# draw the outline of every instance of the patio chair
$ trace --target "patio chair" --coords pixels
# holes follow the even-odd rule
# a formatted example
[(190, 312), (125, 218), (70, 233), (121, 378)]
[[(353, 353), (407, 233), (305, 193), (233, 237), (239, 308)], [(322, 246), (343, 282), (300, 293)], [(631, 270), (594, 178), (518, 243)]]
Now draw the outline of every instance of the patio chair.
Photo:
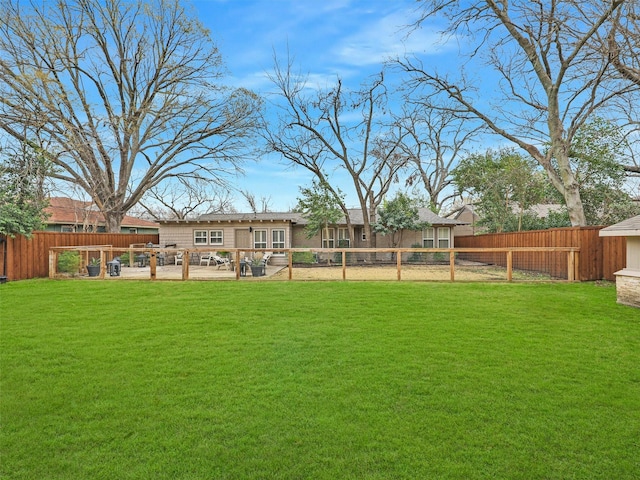
[(175, 265), (177, 265), (182, 264), (183, 260), (183, 257), (184, 253), (182, 252), (177, 252), (174, 258)]
[(261, 260), (262, 264), (266, 267), (269, 261), (273, 254), (273, 252), (264, 252), (264, 253)]
[(210, 266), (212, 259), (217, 264), (216, 260), (217, 254), (217, 252), (209, 252), (200, 256), (200, 265), (206, 264), (206, 266)]
[(220, 269), (223, 265), (228, 270), (232, 270), (231, 261), (226, 257), (222, 257), (216, 254), (217, 255), (213, 255), (211, 259), (216, 263), (218, 269)]

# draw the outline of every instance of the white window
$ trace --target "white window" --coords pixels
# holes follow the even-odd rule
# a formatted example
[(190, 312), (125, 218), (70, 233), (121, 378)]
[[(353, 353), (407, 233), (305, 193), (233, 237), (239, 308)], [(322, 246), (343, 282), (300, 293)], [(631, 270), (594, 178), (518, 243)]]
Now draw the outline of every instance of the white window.
[(71, 233), (75, 232), (75, 227), (72, 225), (65, 225), (61, 226), (61, 232), (66, 233)]
[(138, 232), (137, 228), (129, 228), (129, 234), (137, 234)]
[(267, 230), (254, 230), (254, 248), (267, 248)]
[(275, 229), (273, 230), (272, 231), (272, 247), (274, 250), (279, 249), (284, 249), (285, 247), (285, 230)]
[(322, 248), (334, 248), (335, 246), (335, 229), (331, 228), (327, 229), (323, 228), (322, 231)]
[(339, 228), (338, 231), (338, 247), (344, 248), (346, 247), (350, 247), (350, 241), (349, 232), (348, 228)]
[(194, 233), (194, 245), (206, 245), (208, 242), (208, 232), (205, 230), (195, 230)]
[(438, 230), (438, 248), (450, 248), (450, 228), (448, 227), (439, 227)]
[(423, 248), (434, 248), (435, 245), (434, 240), (435, 240), (434, 235), (434, 228), (428, 227), (423, 230), (423, 238), (422, 242), (423, 244)]
[(209, 243), (212, 245), (222, 245), (223, 243), (223, 231), (221, 230), (211, 230), (209, 233)]

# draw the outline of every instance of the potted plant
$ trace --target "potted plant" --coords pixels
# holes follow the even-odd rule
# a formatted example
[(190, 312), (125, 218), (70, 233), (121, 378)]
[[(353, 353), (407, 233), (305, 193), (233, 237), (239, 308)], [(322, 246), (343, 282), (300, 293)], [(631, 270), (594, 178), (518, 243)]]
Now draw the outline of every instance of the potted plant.
[(87, 266), (87, 271), (90, 277), (95, 277), (99, 275), (100, 273), (100, 259), (95, 257), (92, 257), (88, 265)]
[(251, 261), (251, 265), (250, 265), (253, 277), (265, 276), (265, 265), (261, 257), (254, 256), (252, 260)]

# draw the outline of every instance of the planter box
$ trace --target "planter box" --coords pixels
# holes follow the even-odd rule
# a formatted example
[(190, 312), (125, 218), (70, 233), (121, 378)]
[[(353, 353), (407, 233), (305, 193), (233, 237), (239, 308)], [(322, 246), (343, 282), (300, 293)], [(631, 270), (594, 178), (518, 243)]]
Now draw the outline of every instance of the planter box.
[(99, 276), (100, 272), (100, 265), (87, 265), (87, 271), (89, 276), (91, 277), (95, 277)]
[(253, 278), (254, 277), (265, 276), (265, 267), (263, 266), (256, 266), (252, 265), (251, 268)]

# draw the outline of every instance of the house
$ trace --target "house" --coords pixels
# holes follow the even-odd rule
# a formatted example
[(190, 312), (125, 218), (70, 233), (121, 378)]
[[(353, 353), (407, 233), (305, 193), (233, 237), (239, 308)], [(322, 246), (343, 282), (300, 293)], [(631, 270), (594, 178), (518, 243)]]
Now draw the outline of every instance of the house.
[[(46, 225), (44, 231), (67, 232), (106, 232), (104, 216), (93, 203), (64, 197), (53, 197), (49, 199), (49, 205), (44, 211), (49, 215), (45, 221)], [(121, 233), (157, 234), (159, 230), (159, 225), (154, 222), (125, 215), (121, 225)]]
[(461, 236), (472, 236), (481, 233), (486, 233), (486, 227), (478, 226), (477, 224), (480, 218), (473, 204), (464, 204), (455, 210), (446, 217), (462, 223), (461, 225), (456, 228), (456, 235)]
[[(369, 248), (369, 241), (364, 233), (362, 212), (358, 209), (349, 210), (355, 237), (351, 238), (344, 218), (328, 229), (328, 233), (324, 231), (309, 239), (304, 231), (307, 222), (302, 214), (293, 212), (278, 213), (274, 212), (258, 213), (210, 214), (200, 216), (197, 220), (160, 220), (160, 245), (174, 245), (178, 248), (195, 248), (209, 247), (213, 250), (221, 251), (236, 248), (277, 250), (281, 248), (337, 248), (342, 247)], [(410, 247), (415, 244), (428, 248), (454, 248), (454, 228), (462, 223), (456, 220), (439, 217), (428, 209), (422, 207), (419, 211), (420, 220), (432, 225), (421, 231), (408, 231), (403, 234), (401, 247)], [(391, 248), (391, 238), (377, 234), (377, 248)], [(278, 263), (278, 254), (275, 253), (273, 262)], [(286, 255), (280, 254), (280, 259), (283, 263)]]
[(623, 304), (640, 308), (640, 215), (639, 215), (600, 230), (599, 236), (621, 236), (626, 237), (627, 259), (627, 263), (625, 268), (619, 271), (615, 272), (616, 280), (617, 302)]
[[(446, 217), (465, 223), (456, 229), (456, 235), (461, 236), (482, 234), (487, 233), (488, 229), (484, 226), (478, 224), (482, 218), (478, 213), (478, 209), (472, 204), (465, 204), (456, 209)], [(537, 204), (529, 207), (524, 213), (528, 214), (540, 219), (545, 219), (551, 214), (560, 214), (566, 212), (566, 206), (558, 204)], [(520, 210), (517, 204), (513, 204), (511, 208), (514, 215), (520, 215)]]

